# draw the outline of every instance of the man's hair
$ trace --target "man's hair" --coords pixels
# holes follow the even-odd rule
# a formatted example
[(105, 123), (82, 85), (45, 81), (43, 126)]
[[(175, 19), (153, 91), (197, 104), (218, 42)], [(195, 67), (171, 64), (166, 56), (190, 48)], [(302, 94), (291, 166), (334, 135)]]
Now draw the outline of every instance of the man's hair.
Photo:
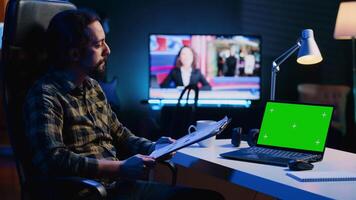
[(59, 67), (67, 67), (63, 65), (69, 64), (70, 60), (70, 50), (76, 48), (82, 53), (84, 52), (86, 48), (90, 41), (90, 36), (86, 29), (88, 25), (96, 21), (100, 21), (99, 16), (95, 13), (88, 10), (81, 9), (77, 10), (69, 10), (63, 11), (55, 15), (50, 22), (46, 34), (46, 44), (48, 56), (48, 60), (50, 64), (53, 64)]

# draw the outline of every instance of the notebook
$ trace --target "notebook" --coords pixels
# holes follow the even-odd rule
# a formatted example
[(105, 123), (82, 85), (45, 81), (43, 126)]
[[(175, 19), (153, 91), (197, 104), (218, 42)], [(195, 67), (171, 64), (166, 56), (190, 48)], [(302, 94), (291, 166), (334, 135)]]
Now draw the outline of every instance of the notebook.
[(290, 172), (286, 173), (286, 175), (293, 178), (298, 181), (303, 182), (326, 182), (345, 181), (356, 181), (356, 173), (349, 172), (343, 171), (325, 171), (319, 172), (315, 171), (312, 171), (308, 172)]

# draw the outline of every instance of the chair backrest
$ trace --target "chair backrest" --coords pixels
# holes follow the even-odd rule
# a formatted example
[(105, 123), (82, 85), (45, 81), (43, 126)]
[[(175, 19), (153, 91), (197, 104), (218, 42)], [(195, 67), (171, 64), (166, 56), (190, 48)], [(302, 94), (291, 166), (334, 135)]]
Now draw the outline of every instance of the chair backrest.
[(332, 126), (340, 131), (345, 135), (346, 133), (346, 110), (347, 96), (350, 90), (350, 87), (342, 85), (329, 85), (307, 84), (298, 84), (299, 101), (307, 103), (326, 104), (334, 105), (335, 108), (332, 120)]
[(116, 92), (117, 84), (118, 80), (117, 77), (113, 77), (113, 78), (110, 82), (106, 81), (98, 80), (99, 84), (104, 92), (108, 101), (109, 102), (111, 106), (119, 107), (120, 105), (120, 101), (118, 96)]
[(53, 16), (61, 11), (77, 8), (70, 2), (60, 1), (24, 0), (10, 0), (7, 5), (5, 17), (2, 52), (2, 74), (4, 97), (4, 101), (10, 139), (17, 163), (17, 166), (21, 184), (24, 184), (27, 179), (36, 174), (36, 172), (31, 163), (32, 154), (24, 130), (25, 130), (23, 118), (23, 105), (28, 90), (39, 77), (47, 70), (46, 59), (46, 55), (44, 45), (44, 35), (48, 25)]

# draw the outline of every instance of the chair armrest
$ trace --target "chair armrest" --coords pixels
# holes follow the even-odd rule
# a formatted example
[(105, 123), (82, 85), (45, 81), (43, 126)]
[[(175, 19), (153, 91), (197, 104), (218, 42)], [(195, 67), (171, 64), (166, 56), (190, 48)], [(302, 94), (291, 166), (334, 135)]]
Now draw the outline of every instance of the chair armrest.
[(94, 180), (80, 177), (71, 176), (69, 177), (61, 177), (47, 178), (37, 177), (32, 179), (27, 185), (31, 184), (29, 188), (32, 188), (32, 196), (36, 197), (41, 196), (41, 199), (51, 198), (52, 199), (104, 199), (107, 195), (107, 191), (105, 187), (100, 183)]
[(106, 189), (101, 183), (94, 180), (80, 177), (58, 177), (53, 180), (57, 184), (61, 185), (63, 184), (67, 187), (73, 187), (77, 188), (79, 192), (79, 196), (84, 196), (88, 195), (92, 196), (93, 195), (98, 199), (102, 199), (106, 197), (107, 193)]
[(177, 179), (177, 172), (178, 170), (175, 164), (170, 160), (164, 160), (166, 161), (161, 161), (160, 163), (165, 166), (166, 166), (170, 169), (172, 174), (171, 185), (174, 186), (176, 185)]

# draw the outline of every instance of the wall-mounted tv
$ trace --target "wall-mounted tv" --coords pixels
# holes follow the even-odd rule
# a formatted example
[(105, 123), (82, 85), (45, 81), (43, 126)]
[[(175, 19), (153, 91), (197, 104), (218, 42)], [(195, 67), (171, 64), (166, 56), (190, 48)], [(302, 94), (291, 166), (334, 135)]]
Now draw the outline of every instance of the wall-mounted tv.
[(253, 101), (260, 99), (261, 65), (261, 38), (256, 36), (238, 35), (220, 35), (206, 34), (202, 35), (182, 34), (150, 34), (149, 39), (149, 74), (150, 78), (149, 91), (149, 102), (167, 102), (176, 103), (179, 96), (184, 87), (190, 84), (197, 84), (200, 89), (199, 94), (199, 103), (215, 105), (230, 104), (234, 105), (241, 104), (249, 104)]

